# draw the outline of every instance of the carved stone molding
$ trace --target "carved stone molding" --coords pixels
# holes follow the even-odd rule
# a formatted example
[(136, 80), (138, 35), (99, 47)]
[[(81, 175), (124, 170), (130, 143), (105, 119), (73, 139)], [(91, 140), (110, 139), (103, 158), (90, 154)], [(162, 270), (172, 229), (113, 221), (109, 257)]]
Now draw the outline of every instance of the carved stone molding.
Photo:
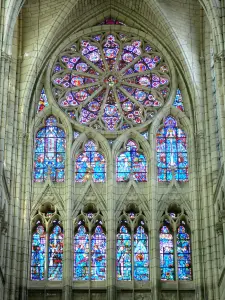
[(6, 222), (3, 222), (2, 229), (2, 234), (5, 235), (6, 235), (6, 234), (8, 230), (8, 222), (4, 221)]

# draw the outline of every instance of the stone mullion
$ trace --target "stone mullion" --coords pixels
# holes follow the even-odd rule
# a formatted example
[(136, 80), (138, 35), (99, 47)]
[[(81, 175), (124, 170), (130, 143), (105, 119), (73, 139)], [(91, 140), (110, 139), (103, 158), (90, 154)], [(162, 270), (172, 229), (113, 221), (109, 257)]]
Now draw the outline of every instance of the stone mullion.
[(63, 300), (72, 299), (73, 272), (73, 234), (72, 205), (72, 189), (74, 184), (73, 173), (73, 167), (71, 149), (70, 145), (72, 144), (72, 136), (69, 136), (73, 133), (69, 133), (71, 134), (67, 136), (67, 151), (66, 156), (67, 154), (66, 162), (65, 171), (66, 169), (65, 176), (65, 181), (64, 185), (65, 193), (65, 197), (64, 201), (65, 205), (65, 216), (63, 225), (64, 227), (64, 241), (63, 274)]
[[(160, 266), (159, 243), (159, 220), (157, 219), (158, 211), (158, 207), (157, 190), (158, 186), (157, 177), (157, 166), (156, 155), (155, 150), (151, 152), (152, 159), (148, 162), (148, 174), (151, 174), (148, 177), (149, 182), (148, 189), (148, 201), (150, 209), (150, 213), (151, 219), (150, 226), (150, 275), (151, 289), (152, 299), (160, 299)], [(149, 137), (149, 141), (152, 146), (151, 149), (156, 149), (156, 139), (155, 134), (151, 133)]]

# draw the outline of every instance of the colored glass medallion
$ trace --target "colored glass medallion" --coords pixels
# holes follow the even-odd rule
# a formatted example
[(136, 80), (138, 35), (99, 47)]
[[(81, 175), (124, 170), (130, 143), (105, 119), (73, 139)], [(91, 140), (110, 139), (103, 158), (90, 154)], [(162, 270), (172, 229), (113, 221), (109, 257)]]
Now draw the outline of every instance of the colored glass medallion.
[(48, 279), (53, 281), (62, 280), (63, 268), (62, 269), (63, 251), (63, 240), (64, 236), (62, 230), (62, 229), (57, 223), (53, 228), (52, 232), (49, 237), (49, 243), (48, 260), (49, 258), (48, 267)]
[(65, 134), (64, 130), (56, 126), (57, 122), (56, 118), (53, 116), (49, 116), (45, 122), (45, 126), (37, 132), (35, 140), (34, 168), (34, 182), (44, 182), (49, 174), (52, 181), (60, 182), (64, 182), (65, 164), (65, 159), (66, 141)]
[(37, 112), (39, 112), (43, 110), (43, 109), (49, 105), (48, 102), (47, 96), (46, 95), (44, 87), (41, 92), (40, 98), (39, 101), (38, 108)]
[(147, 180), (147, 165), (145, 155), (139, 152), (138, 151), (138, 147), (136, 143), (132, 140), (129, 140), (126, 146), (126, 151), (121, 153), (117, 158), (117, 182), (128, 181), (131, 175), (134, 179), (139, 182), (146, 182)]
[[(120, 32), (107, 34), (99, 33), (77, 41), (70, 47), (66, 49), (59, 56), (52, 70), (52, 89), (55, 99), (71, 119), (83, 125), (93, 127), (97, 130), (115, 132), (148, 123), (149, 124), (159, 108), (163, 106), (169, 96), (170, 76), (167, 64), (155, 48), (150, 46), (146, 41)], [(108, 19), (107, 24), (122, 24), (114, 20)]]
[(172, 116), (168, 116), (164, 122), (164, 127), (159, 130), (157, 134), (157, 155), (158, 177), (158, 181), (171, 181), (173, 176), (173, 170), (175, 174), (175, 179), (178, 181), (184, 182), (188, 181), (188, 164), (187, 149), (186, 136), (183, 130), (177, 127), (177, 122)]
[(45, 274), (46, 246), (46, 233), (44, 228), (42, 225), (38, 225), (35, 230), (32, 237), (32, 244), (31, 265), (31, 280), (44, 280)]
[(76, 159), (75, 170), (75, 181), (78, 182), (85, 182), (92, 176), (94, 182), (105, 182), (106, 176), (106, 164), (105, 159), (103, 155), (97, 151), (97, 147), (93, 141), (89, 140), (84, 146), (84, 151), (79, 154)]

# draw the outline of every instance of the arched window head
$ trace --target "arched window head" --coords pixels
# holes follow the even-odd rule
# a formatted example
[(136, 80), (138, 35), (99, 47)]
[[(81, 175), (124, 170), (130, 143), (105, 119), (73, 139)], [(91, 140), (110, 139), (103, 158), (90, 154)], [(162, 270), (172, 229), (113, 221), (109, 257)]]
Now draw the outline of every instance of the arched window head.
[(80, 280), (82, 281), (89, 280), (89, 257), (90, 253), (89, 248), (89, 235), (87, 230), (84, 225), (80, 225), (74, 238), (74, 280)]
[(118, 155), (116, 165), (117, 182), (129, 181), (130, 176), (133, 176), (134, 179), (139, 182), (146, 182), (147, 180), (147, 166), (146, 159), (143, 153), (139, 152), (138, 151), (138, 146), (136, 142), (132, 140), (129, 140), (126, 145), (126, 151), (125, 151)]
[(97, 147), (93, 140), (90, 140), (85, 143), (84, 147), (84, 151), (79, 154), (76, 159), (75, 168), (75, 181), (78, 182), (85, 182), (92, 176), (93, 181), (96, 182), (105, 182), (106, 178), (106, 162), (104, 157), (101, 153), (97, 151)]
[(185, 221), (182, 221), (180, 226), (178, 227), (177, 232), (177, 247), (178, 267), (178, 276), (179, 280), (192, 280), (192, 275), (191, 256), (191, 252), (190, 237), (187, 231), (186, 225)]
[(56, 118), (53, 116), (51, 116), (46, 119), (45, 123), (45, 127), (42, 128), (37, 132), (35, 140), (34, 168), (34, 182), (44, 182), (49, 174), (52, 181), (59, 182), (63, 182), (65, 175), (65, 159), (66, 141), (65, 134), (64, 130), (58, 127)]
[(165, 225), (161, 227), (160, 232), (160, 260), (161, 276), (161, 280), (175, 280), (174, 256), (174, 246), (173, 235), (170, 230), (168, 226)]
[(148, 236), (144, 227), (140, 225), (136, 228), (134, 236), (134, 279), (138, 281), (144, 281), (149, 280), (149, 259), (148, 240)]
[(99, 24), (97, 25), (125, 25), (124, 23), (116, 19), (110, 18), (111, 17), (107, 18), (102, 22)]
[(60, 221), (54, 219), (53, 223), (53, 227), (50, 233), (49, 237), (49, 241), (48, 262), (48, 280), (55, 281), (62, 280), (63, 270), (63, 241), (64, 237), (63, 230), (60, 224)]
[(45, 90), (43, 86), (41, 93), (39, 101), (38, 106), (37, 112), (39, 112), (43, 110), (43, 109), (49, 105), (46, 93), (45, 94)]
[(131, 235), (128, 230), (128, 228), (124, 225), (122, 225), (119, 230), (118, 234), (117, 235), (117, 278), (118, 280), (129, 281), (132, 279), (132, 267), (131, 263), (132, 259), (132, 250), (131, 239)]
[(106, 279), (106, 236), (101, 225), (97, 225), (91, 238), (91, 280), (96, 281), (102, 281)]
[(37, 220), (37, 224), (34, 230), (32, 237), (32, 243), (31, 264), (31, 280), (44, 280), (45, 278), (45, 271), (46, 251), (46, 232), (44, 227), (39, 220), (38, 222)]
[(95, 129), (112, 133), (119, 133), (123, 130), (134, 127), (139, 127), (150, 124), (157, 111), (164, 105), (168, 98), (170, 90), (170, 71), (168, 66), (163, 57), (156, 48), (143, 38), (120, 32), (103, 33), (101, 32), (87, 36), (83, 39), (78, 39), (60, 53), (57, 58), (52, 69), (52, 88), (53, 96), (58, 104), (73, 121), (85, 126), (89, 126)]
[(164, 125), (157, 133), (157, 155), (158, 177), (158, 181), (171, 181), (173, 176), (173, 172), (175, 172), (175, 179), (178, 181), (184, 182), (188, 181), (188, 164), (187, 149), (186, 136), (183, 130), (177, 127), (177, 123), (176, 119), (171, 116), (167, 116), (169, 117), (165, 118)]

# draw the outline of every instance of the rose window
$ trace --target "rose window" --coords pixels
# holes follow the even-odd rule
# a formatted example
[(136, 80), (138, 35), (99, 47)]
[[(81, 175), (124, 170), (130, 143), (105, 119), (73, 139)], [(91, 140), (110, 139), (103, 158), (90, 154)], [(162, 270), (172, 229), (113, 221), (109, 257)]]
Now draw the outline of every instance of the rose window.
[(170, 81), (169, 68), (162, 56), (154, 47), (144, 40), (123, 34), (118, 33), (100, 34), (87, 37), (79, 40), (61, 53), (53, 67), (52, 74), (52, 86), (53, 94), (60, 107), (63, 108), (70, 118), (79, 123), (87, 126), (91, 126), (97, 129), (112, 132), (142, 125), (150, 122), (157, 112), (164, 104), (168, 97)]

